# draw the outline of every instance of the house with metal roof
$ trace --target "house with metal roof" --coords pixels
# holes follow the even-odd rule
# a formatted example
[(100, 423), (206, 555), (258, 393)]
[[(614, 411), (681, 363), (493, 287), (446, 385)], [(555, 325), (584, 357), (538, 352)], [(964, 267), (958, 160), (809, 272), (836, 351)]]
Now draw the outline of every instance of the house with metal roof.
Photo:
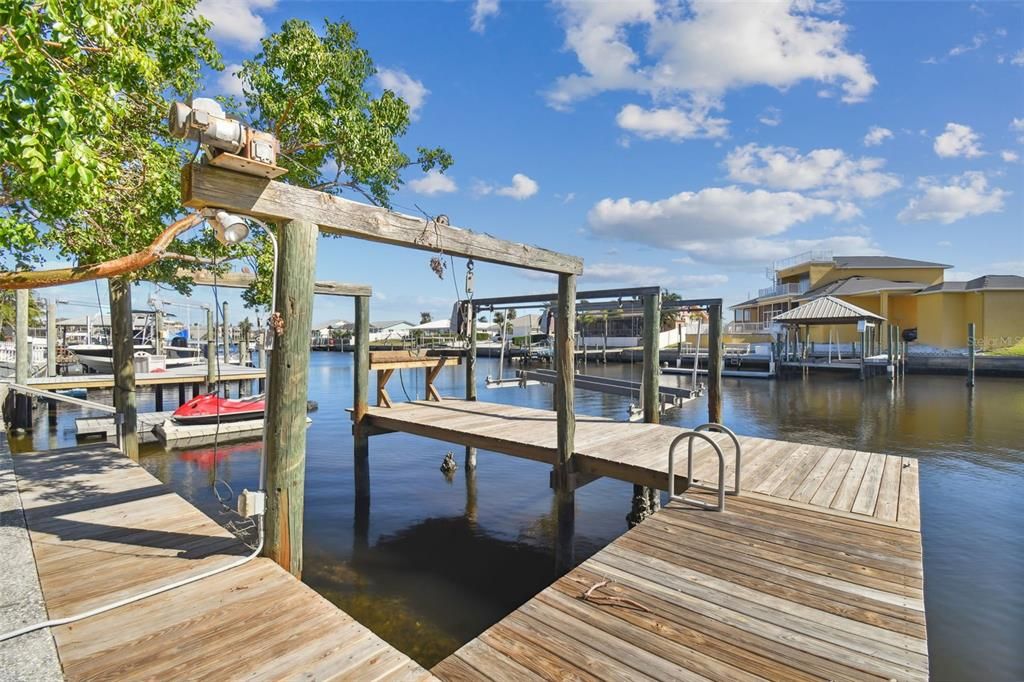
[[(1020, 277), (1009, 275), (990, 275), (966, 282), (945, 282), (944, 273), (952, 265), (890, 256), (834, 256), (829, 251), (811, 251), (775, 263), (765, 271), (772, 284), (760, 290), (758, 296), (733, 306), (734, 320), (725, 330), (728, 335), (752, 341), (767, 341), (774, 321), (790, 310), (825, 297), (834, 297), (877, 315), (884, 320), (881, 338), (887, 338), (885, 326), (893, 323), (903, 330), (917, 329), (918, 344), (943, 348), (957, 348), (966, 346), (966, 322), (975, 322), (980, 332), (990, 330), (1004, 338), (1024, 334), (1024, 292), (1019, 287)], [(831, 337), (847, 343), (857, 340), (853, 330), (836, 330), (837, 336), (829, 329), (819, 328), (813, 341), (824, 342)], [(967, 302), (966, 294), (976, 292), (989, 301), (987, 310), (980, 302)], [(937, 293), (934, 299), (922, 298)]]

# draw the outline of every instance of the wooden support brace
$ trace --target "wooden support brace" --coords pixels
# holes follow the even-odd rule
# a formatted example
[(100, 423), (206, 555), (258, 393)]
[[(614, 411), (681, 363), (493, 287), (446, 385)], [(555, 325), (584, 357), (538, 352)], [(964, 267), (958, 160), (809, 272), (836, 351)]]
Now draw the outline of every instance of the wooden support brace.
[(437, 402), (442, 402), (442, 398), (434, 385), (434, 381), (446, 364), (446, 358), (442, 357), (434, 367), (425, 368), (426, 380), (426, 400), (433, 400)]
[(377, 407), (392, 407), (392, 403), (389, 395), (386, 389), (386, 385), (395, 370), (393, 369), (385, 369), (381, 370), (377, 370)]

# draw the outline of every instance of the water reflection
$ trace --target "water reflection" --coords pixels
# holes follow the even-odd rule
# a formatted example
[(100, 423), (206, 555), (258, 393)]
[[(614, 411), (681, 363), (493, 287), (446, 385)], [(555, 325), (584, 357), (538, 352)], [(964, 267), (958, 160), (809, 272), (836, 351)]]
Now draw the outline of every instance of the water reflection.
[[(437, 468), (451, 445), (397, 433), (370, 438), (367, 495), (356, 496), (353, 440), (347, 414), (351, 392), (351, 355), (337, 353), (313, 353), (309, 397), (320, 403), (308, 433), (304, 581), (425, 666), (439, 660), (547, 585), (553, 579), (556, 503), (549, 486), (549, 466), (480, 450), (474, 472), (461, 465), (450, 483)], [(1024, 572), (1024, 535), (1020, 531), (1018, 505), (1024, 481), (1024, 381), (981, 377), (971, 392), (959, 376), (911, 376), (892, 385), (883, 378), (863, 383), (854, 377), (810, 375), (775, 381), (726, 378), (723, 419), (739, 433), (920, 457), (922, 516), (931, 667), (936, 679), (1023, 679), (1024, 592), (1015, 588)], [(227, 519), (211, 488), (214, 477), (225, 478), (235, 490), (258, 485), (259, 445), (246, 443), (220, 447), (215, 457), (210, 447), (170, 452), (146, 445), (142, 465), (221, 523)], [(575, 559), (581, 561), (625, 531), (632, 486), (601, 479), (576, 492)], [(74, 413), (63, 408), (56, 427), (47, 426), (46, 410), (38, 410), (35, 433), (14, 443), (19, 450), (74, 444)], [(551, 387), (487, 389), (479, 387), (480, 399), (551, 409)], [(578, 391), (575, 405), (582, 414), (624, 419), (630, 398)], [(706, 403), (699, 399), (664, 415), (665, 423), (691, 425), (706, 421)], [(437, 386), (443, 395), (463, 395), (464, 368), (443, 369)], [(640, 365), (591, 363), (587, 372), (639, 378)], [(392, 398), (423, 394), (422, 373), (405, 372)], [(493, 360), (479, 359), (478, 376), (498, 373)], [(687, 386), (686, 376), (665, 376), (664, 383)], [(151, 395), (141, 394), (141, 410), (152, 410)]]

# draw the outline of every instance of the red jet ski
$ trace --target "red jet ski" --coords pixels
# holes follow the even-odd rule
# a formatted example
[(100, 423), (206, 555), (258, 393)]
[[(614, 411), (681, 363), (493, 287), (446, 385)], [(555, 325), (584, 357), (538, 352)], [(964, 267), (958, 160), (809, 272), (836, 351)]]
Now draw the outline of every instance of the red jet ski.
[(206, 394), (194, 398), (181, 406), (173, 413), (172, 418), (179, 424), (206, 424), (225, 423), (264, 418), (265, 402), (263, 394), (240, 399), (223, 399), (216, 394)]

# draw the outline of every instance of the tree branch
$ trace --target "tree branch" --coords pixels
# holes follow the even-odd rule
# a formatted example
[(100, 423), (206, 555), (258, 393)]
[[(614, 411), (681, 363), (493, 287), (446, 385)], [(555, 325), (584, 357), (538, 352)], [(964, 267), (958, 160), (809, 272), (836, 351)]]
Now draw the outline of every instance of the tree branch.
[(41, 288), (71, 283), (112, 277), (137, 271), (165, 257), (174, 257), (166, 253), (167, 248), (177, 237), (203, 220), (203, 216), (198, 213), (192, 213), (171, 224), (147, 247), (141, 251), (115, 259), (96, 264), (48, 270), (0, 272), (0, 289), (24, 289)]

